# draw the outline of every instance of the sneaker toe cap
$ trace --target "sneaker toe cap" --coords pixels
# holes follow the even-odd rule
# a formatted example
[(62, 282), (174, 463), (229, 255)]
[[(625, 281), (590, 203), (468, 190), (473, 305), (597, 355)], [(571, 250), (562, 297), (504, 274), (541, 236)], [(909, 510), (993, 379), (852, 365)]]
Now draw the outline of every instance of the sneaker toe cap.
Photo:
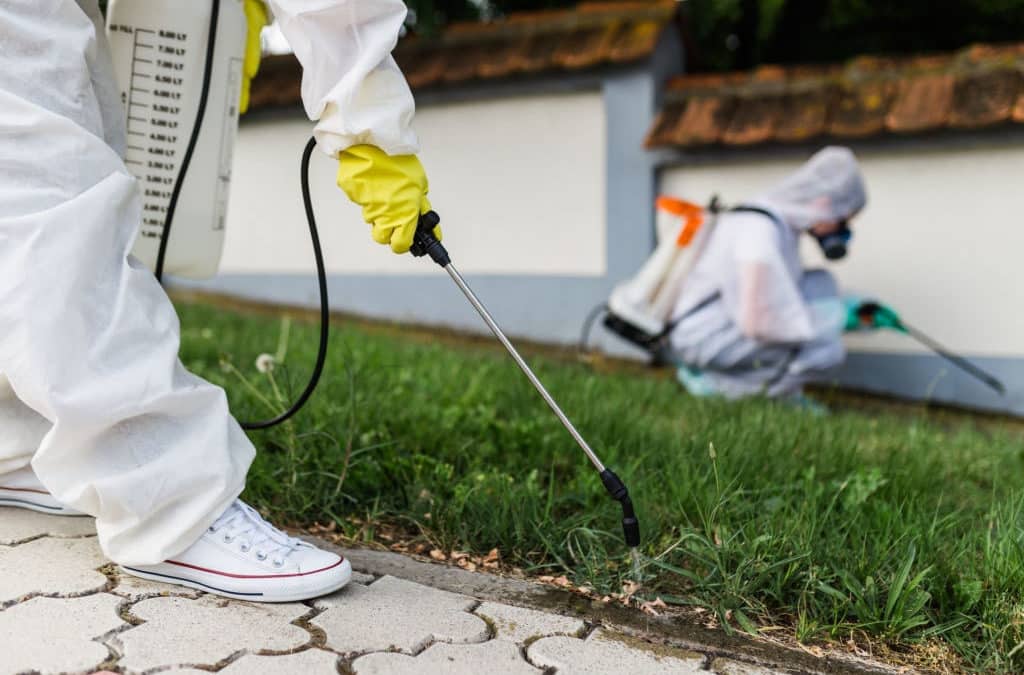
[(341, 555), (314, 547), (304, 548), (299, 563), (300, 572), (307, 574), (337, 569), (345, 567), (349, 567), (349, 563)]

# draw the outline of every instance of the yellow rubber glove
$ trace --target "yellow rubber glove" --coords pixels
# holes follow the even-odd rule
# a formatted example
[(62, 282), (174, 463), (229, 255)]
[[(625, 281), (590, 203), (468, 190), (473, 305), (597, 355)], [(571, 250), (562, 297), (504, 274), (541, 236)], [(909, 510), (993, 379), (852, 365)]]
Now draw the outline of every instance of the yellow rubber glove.
[[(423, 167), (415, 155), (388, 156), (383, 150), (371, 145), (356, 145), (339, 153), (338, 185), (352, 201), (361, 206), (364, 220), (372, 226), (372, 237), (378, 243), (389, 244), (396, 254), (406, 253), (412, 244), (420, 215), (432, 210), (427, 198), (428, 182)], [(434, 230), (436, 237), (441, 238), (440, 226)]]
[(263, 0), (244, 0), (243, 8), (247, 22), (247, 35), (243, 66), (242, 88), (239, 108), (240, 114), (244, 114), (249, 109), (251, 81), (258, 72), (262, 53), (261, 33), (263, 28), (269, 23), (269, 17)]

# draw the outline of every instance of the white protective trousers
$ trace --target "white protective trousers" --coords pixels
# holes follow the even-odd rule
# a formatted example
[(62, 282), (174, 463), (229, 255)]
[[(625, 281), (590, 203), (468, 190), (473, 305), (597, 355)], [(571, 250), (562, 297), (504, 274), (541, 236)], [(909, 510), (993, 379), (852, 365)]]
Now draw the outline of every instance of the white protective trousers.
[(95, 516), (100, 544), (109, 558), (124, 564), (155, 564), (188, 548), (241, 492), (254, 449), (229, 412), (224, 391), (187, 372), (178, 360), (179, 328), (173, 307), (151, 272), (127, 256), (142, 217), (138, 186), (122, 162), (123, 125), (101, 18), (94, 0), (12, 0), (0, 4), (0, 373), (7, 375), (0, 387), (0, 475), (32, 467), (44, 486), (65, 504)]
[[(0, 479), (22, 481), (30, 466), (46, 489), (70, 507), (96, 516), (100, 544), (111, 560), (130, 565), (153, 564), (174, 556), (192, 544), (240, 493), (255, 450), (229, 412), (224, 391), (187, 372), (178, 360), (179, 326), (171, 303), (149, 271), (127, 256), (142, 218), (138, 186), (121, 160), (125, 144), (124, 111), (119, 100), (97, 0), (6, 0), (0, 4), (0, 425)], [(415, 108), (409, 88), (390, 55), (407, 12), (401, 0), (270, 0), (269, 4), (304, 69), (302, 96), (322, 151), (332, 155), (356, 143), (373, 144), (392, 154), (416, 153), (419, 144), (410, 126)]]

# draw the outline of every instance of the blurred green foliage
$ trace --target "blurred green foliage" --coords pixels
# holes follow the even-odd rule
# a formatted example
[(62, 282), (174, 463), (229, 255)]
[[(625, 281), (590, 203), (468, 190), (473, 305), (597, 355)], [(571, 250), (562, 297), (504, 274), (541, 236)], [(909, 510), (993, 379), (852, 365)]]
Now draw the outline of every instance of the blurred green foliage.
[[(905, 0), (889, 3), (860, 0), (682, 0), (680, 4), (682, 17), (681, 26), (686, 40), (689, 70), (728, 70), (749, 68), (762, 63), (807, 63), (840, 61), (858, 54), (894, 54), (952, 50), (976, 42), (1001, 42), (1021, 40), (1024, 35), (1024, 0)], [(411, 10), (409, 28), (420, 34), (436, 34), (444, 24), (454, 21), (494, 18), (513, 12), (578, 5), (577, 0), (406, 0)]]

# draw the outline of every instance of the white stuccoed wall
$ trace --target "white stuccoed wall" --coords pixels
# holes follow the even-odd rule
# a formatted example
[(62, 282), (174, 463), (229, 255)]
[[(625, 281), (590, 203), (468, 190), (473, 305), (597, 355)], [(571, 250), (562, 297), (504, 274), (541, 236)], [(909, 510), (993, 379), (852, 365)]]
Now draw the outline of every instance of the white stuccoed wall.
[[(853, 225), (854, 235), (849, 257), (840, 263), (826, 265), (815, 243), (808, 237), (804, 244), (806, 265), (829, 267), (839, 278), (842, 288), (881, 299), (896, 308), (907, 321), (954, 349), (973, 356), (1018, 357), (1024, 355), (1024, 186), (1024, 145), (1019, 143), (999, 146), (932, 150), (876, 150), (859, 154), (868, 184), (869, 206)], [(752, 160), (674, 168), (662, 172), (661, 192), (705, 204), (714, 192), (732, 205), (765, 189), (799, 164), (800, 158)], [(915, 353), (924, 351), (910, 339), (887, 331), (848, 337), (848, 345), (853, 352)]]
[[(445, 239), (466, 274), (489, 274), (601, 276), (606, 269), (605, 204), (605, 115), (601, 92), (535, 96), (421, 107), (414, 122), (424, 148), (421, 157), (431, 182), (430, 198), (443, 220)], [(313, 124), (298, 117), (242, 123), (236, 150), (231, 200), (221, 274), (311, 274), (313, 265), (297, 174), (302, 150)], [(396, 256), (372, 241), (358, 210), (335, 185), (336, 163), (317, 153), (311, 171), (312, 191), (329, 273), (364, 275), (444, 274), (433, 265), (407, 256)]]

